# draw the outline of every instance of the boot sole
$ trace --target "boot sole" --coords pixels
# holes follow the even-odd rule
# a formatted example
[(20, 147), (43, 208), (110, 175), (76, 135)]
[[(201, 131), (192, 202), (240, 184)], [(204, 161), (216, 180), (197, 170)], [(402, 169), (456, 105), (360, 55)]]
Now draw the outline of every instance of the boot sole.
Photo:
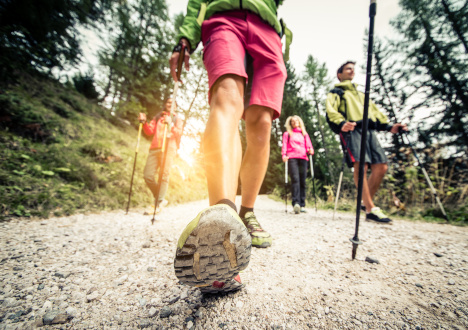
[[(247, 230), (236, 213), (227, 206), (216, 205), (201, 212), (185, 229), (179, 241), (174, 262), (175, 275), (182, 283), (192, 286), (201, 288), (203, 292), (224, 292), (238, 290), (242, 285), (236, 281), (232, 280), (239, 272), (247, 267), (250, 260), (251, 246), (251, 239)], [(225, 284), (222, 288), (212, 286), (216, 281)]]

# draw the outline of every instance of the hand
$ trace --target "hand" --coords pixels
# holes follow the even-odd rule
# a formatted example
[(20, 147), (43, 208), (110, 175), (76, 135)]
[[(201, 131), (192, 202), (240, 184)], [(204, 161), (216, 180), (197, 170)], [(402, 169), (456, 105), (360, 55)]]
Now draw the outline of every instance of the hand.
[(145, 113), (139, 113), (139, 114), (138, 118), (139, 122), (146, 122), (147, 118)]
[(165, 122), (166, 124), (170, 124), (172, 121), (171, 116), (165, 116)]
[(398, 133), (402, 131), (408, 131), (407, 125), (405, 124), (398, 123), (394, 124), (390, 131), (390, 132), (394, 134)]
[(289, 158), (290, 157), (284, 156), (282, 158), (283, 162), (287, 162)]
[(314, 155), (314, 150), (310, 149), (309, 148), (308, 152), (310, 155)]
[[(178, 81), (176, 72), (180, 53), (178, 52), (174, 52), (171, 56), (169, 61), (170, 65), (171, 75), (173, 77), (174, 81)], [(180, 39), (180, 43), (184, 44), (186, 47), (184, 62), (186, 71), (189, 71), (190, 48), (190, 44), (188, 40), (184, 38)]]
[(341, 131), (345, 132), (354, 131), (355, 127), (356, 127), (356, 123), (354, 122), (347, 122), (342, 126)]

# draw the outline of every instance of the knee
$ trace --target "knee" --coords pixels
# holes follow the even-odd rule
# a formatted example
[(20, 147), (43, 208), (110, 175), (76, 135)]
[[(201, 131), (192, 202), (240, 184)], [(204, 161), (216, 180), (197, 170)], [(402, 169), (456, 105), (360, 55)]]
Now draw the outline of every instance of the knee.
[(224, 109), (228, 113), (233, 113), (231, 109), (236, 108), (243, 109), (243, 98), (239, 89), (239, 85), (236, 79), (232, 79), (228, 76), (219, 79), (215, 84), (212, 89), (211, 106), (219, 111), (223, 111)]
[(378, 164), (378, 166), (373, 166), (372, 171), (377, 175), (382, 177), (387, 173), (388, 169), (388, 165), (386, 164)]
[(270, 137), (271, 130), (272, 124), (272, 110), (268, 108), (260, 106), (250, 106), (245, 116), (245, 121), (248, 135), (250, 133), (256, 137)]

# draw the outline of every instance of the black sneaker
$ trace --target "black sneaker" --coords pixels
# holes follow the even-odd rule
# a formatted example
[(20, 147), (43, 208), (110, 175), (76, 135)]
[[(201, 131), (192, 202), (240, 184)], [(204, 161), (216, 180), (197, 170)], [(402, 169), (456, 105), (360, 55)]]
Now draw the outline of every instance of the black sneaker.
[(392, 220), (386, 216), (380, 208), (376, 207), (374, 207), (371, 212), (366, 214), (366, 220), (375, 221), (375, 222), (391, 224)]
[(360, 210), (366, 212), (366, 206), (363, 204), (362, 203), (360, 208), (362, 209)]

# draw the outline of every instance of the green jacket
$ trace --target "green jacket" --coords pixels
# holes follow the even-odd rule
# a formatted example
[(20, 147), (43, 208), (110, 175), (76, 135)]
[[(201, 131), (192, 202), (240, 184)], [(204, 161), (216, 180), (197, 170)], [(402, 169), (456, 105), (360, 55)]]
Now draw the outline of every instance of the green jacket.
[(287, 39), (286, 41), (287, 47), (292, 40), (292, 35), (285, 25), (277, 19), (277, 3), (281, 3), (284, 1), (270, 0), (189, 0), (187, 7), (187, 13), (177, 36), (178, 41), (182, 38), (188, 39), (190, 43), (192, 52), (196, 49), (201, 39), (201, 25), (205, 19), (208, 19), (216, 13), (232, 10), (246, 9), (258, 15), (273, 27), (280, 36), (286, 35)]
[[(332, 129), (334, 126), (340, 129), (347, 122), (359, 122), (363, 120), (363, 115), (365, 94), (357, 90), (356, 84), (354, 84), (349, 80), (345, 80), (335, 85), (335, 89), (329, 92), (327, 96), (326, 105), (327, 119)], [(368, 115), (369, 121), (369, 129), (384, 130), (389, 130), (393, 126), (389, 124), (387, 116), (382, 113), (372, 101), (369, 102), (369, 111)]]

